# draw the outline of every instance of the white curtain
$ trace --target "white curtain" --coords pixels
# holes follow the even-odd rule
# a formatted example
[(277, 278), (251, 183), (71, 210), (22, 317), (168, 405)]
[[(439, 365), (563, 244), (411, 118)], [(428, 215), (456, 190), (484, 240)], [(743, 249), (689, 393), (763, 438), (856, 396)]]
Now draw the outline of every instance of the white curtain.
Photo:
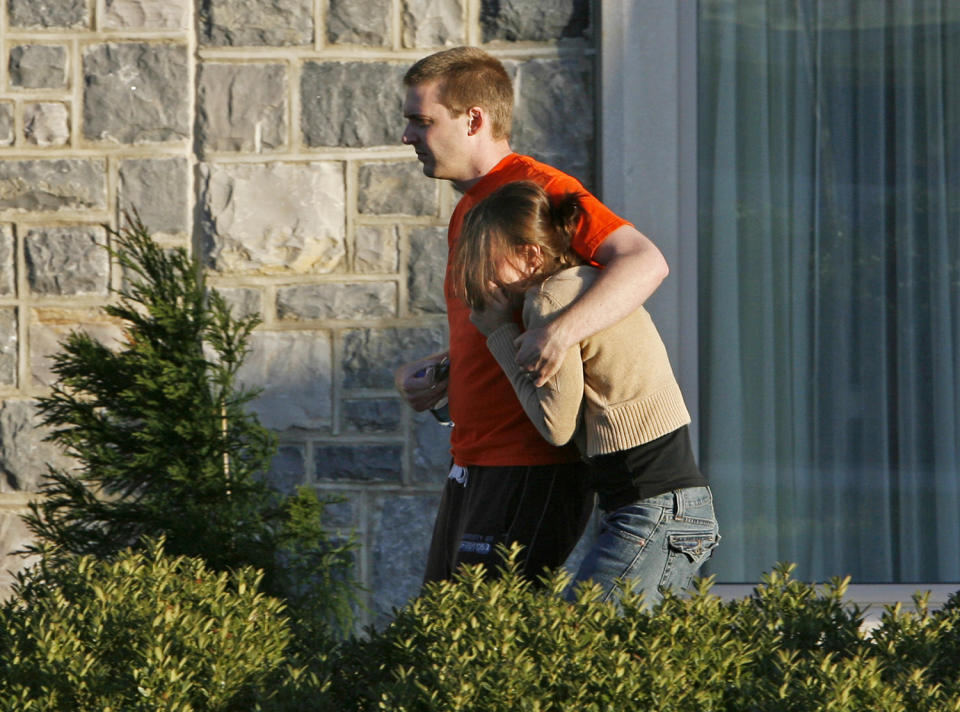
[(960, 1), (943, 0), (699, 0), (698, 70), (700, 401), (700, 460), (714, 487), (724, 540), (709, 570), (722, 581), (755, 581), (778, 561), (796, 562), (799, 576), (815, 581), (849, 573), (856, 582), (960, 582), (960, 77)]

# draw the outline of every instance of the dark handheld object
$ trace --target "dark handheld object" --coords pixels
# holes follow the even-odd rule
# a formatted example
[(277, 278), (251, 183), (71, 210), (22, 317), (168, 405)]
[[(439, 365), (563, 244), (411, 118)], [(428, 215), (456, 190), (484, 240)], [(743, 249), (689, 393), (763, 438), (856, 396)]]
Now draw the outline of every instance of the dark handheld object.
[(423, 378), (429, 376), (432, 383), (436, 384), (447, 379), (449, 375), (449, 369), (450, 363), (448, 357), (444, 357), (441, 361), (419, 369), (414, 375), (415, 378)]
[[(441, 361), (418, 370), (414, 375), (417, 378), (422, 378), (429, 377), (432, 384), (435, 385), (448, 379), (450, 362), (448, 357), (444, 357)], [(430, 409), (431, 413), (440, 424), (446, 427), (453, 427), (454, 424), (450, 418), (448, 400), (445, 395), (438, 403), (435, 407)]]

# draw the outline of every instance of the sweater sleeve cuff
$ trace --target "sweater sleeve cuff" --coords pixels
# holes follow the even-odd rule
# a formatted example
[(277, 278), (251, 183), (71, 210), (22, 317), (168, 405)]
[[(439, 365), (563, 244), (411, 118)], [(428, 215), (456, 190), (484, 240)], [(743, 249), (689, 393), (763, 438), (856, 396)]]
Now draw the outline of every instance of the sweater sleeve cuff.
[(502, 365), (515, 365), (515, 359), (516, 349), (514, 345), (514, 341), (521, 333), (520, 327), (513, 323), (509, 323), (501, 326), (487, 336), (487, 347), (498, 362)]

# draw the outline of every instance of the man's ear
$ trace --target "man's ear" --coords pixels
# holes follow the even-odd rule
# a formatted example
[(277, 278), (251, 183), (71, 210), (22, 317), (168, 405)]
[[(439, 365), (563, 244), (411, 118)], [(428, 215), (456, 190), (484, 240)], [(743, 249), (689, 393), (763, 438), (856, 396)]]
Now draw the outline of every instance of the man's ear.
[(474, 106), (469, 108), (466, 112), (468, 120), (468, 135), (474, 135), (478, 133), (486, 122), (486, 117), (482, 107)]

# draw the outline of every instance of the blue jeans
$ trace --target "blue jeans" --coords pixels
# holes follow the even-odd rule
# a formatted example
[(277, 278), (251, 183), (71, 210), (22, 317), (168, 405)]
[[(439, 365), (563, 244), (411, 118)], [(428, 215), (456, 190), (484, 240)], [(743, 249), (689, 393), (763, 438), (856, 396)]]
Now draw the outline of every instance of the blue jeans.
[(603, 590), (602, 600), (619, 600), (618, 580), (634, 582), (634, 590), (644, 592), (646, 607), (652, 607), (661, 599), (663, 591), (681, 592), (687, 588), (702, 565), (710, 556), (720, 540), (711, 491), (708, 487), (689, 487), (648, 498), (606, 513), (598, 539), (586, 556), (566, 593), (567, 599), (574, 600), (574, 589), (577, 583), (587, 580), (600, 584)]

